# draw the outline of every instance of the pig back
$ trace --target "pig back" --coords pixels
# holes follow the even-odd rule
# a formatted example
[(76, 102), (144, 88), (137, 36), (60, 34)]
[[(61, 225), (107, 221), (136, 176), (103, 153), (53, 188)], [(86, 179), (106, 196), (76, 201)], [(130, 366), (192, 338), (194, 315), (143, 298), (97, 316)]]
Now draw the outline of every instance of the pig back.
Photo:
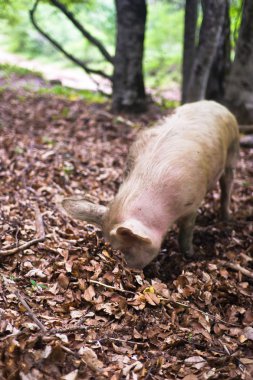
[(223, 170), (226, 164), (227, 156), (230, 148), (239, 141), (239, 135), (237, 123), (235, 118), (224, 106), (212, 101), (200, 101), (179, 107), (172, 116), (165, 118), (159, 125), (146, 130), (140, 133), (139, 137), (130, 149), (127, 164), (127, 175), (143, 177), (147, 176), (151, 182), (157, 181), (160, 183), (169, 173), (178, 171), (183, 172), (185, 176), (187, 170), (192, 176), (196, 171), (200, 177), (203, 171), (206, 177), (207, 186), (210, 187), (213, 181), (217, 180), (217, 173)]
[(185, 205), (189, 205), (187, 212), (196, 209), (200, 204), (208, 190), (212, 188), (224, 170), (230, 149), (238, 140), (238, 128), (234, 116), (224, 107), (212, 101), (201, 101), (179, 107), (173, 115), (166, 118), (158, 125), (142, 132), (130, 149), (127, 167), (128, 168), (125, 180), (121, 186), (112, 206), (113, 212), (120, 219), (141, 204), (149, 205), (154, 215), (160, 209), (160, 215), (164, 210), (175, 214), (172, 219), (182, 216), (186, 212)]

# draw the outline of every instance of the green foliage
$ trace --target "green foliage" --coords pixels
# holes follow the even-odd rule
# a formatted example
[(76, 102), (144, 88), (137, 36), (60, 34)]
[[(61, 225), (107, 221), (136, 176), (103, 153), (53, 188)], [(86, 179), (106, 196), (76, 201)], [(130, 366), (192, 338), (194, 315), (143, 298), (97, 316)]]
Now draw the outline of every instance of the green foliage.
[(47, 289), (48, 286), (47, 285), (42, 283), (38, 283), (38, 282), (32, 279), (30, 279), (30, 282), (32, 286), (33, 291), (34, 290), (40, 290), (40, 291), (44, 289)]
[[(175, 0), (171, 2), (161, 1), (148, 3), (148, 15), (146, 33), (144, 68), (149, 86), (157, 87), (170, 81), (180, 81), (180, 64), (182, 48), (183, 18), (183, 12), (182, 1)], [(62, 13), (45, 1), (39, 5), (36, 19), (41, 27), (63, 45), (65, 49), (84, 61), (85, 63), (110, 72), (111, 68), (101, 55), (98, 50), (89, 43)], [(30, 23), (28, 13), (31, 3), (26, 0), (14, 1), (10, 0), (18, 15), (15, 22), (11, 22), (11, 27), (5, 28), (5, 37), (12, 51), (25, 53), (28, 57), (45, 57), (52, 61), (65, 61), (67, 65), (72, 65), (37, 32)], [(92, 0), (84, 2), (65, 0), (64, 4), (68, 7), (89, 32), (101, 40), (108, 50), (113, 54), (115, 41), (115, 8), (113, 0)]]
[(7, 64), (1, 64), (0, 62), (0, 76), (9, 76), (15, 74), (20, 77), (26, 76), (29, 75), (34, 75), (34, 76), (42, 78), (42, 74), (40, 72), (36, 71), (32, 71), (28, 69), (13, 65)]
[[(154, 88), (161, 87), (167, 87), (169, 82), (179, 82), (181, 78), (181, 64), (183, 45), (184, 0), (149, 0), (148, 5), (148, 13), (145, 44), (144, 68), (147, 85)], [(4, 20), (0, 24), (0, 44), (7, 44), (11, 51), (24, 54), (29, 57), (37, 57), (50, 62), (64, 62), (64, 65), (73, 66), (70, 62), (34, 29), (29, 20), (29, 10), (33, 5), (32, 0), (0, 0), (1, 16)], [(111, 73), (112, 69), (111, 65), (103, 58), (98, 50), (88, 42), (66, 17), (47, 0), (42, 0), (39, 5), (36, 15), (36, 19), (39, 25), (68, 51), (92, 67)], [(101, 41), (113, 56), (115, 46), (115, 6), (113, 0), (61, 0), (88, 31)], [(241, 18), (242, 0), (231, 0), (230, 13), (231, 19), (232, 41), (233, 48), (237, 39)], [(198, 25), (200, 25), (202, 16), (200, 11)], [(60, 92), (66, 90), (54, 89)]]
[(156, 105), (160, 106), (163, 109), (169, 110), (170, 109), (174, 109), (179, 106), (180, 106), (180, 101), (174, 100), (169, 100), (165, 98), (162, 98), (162, 101)]
[[(107, 101), (107, 97), (106, 97), (99, 93), (88, 90), (80, 90), (74, 89), (60, 85), (53, 86), (47, 87), (42, 87), (35, 92), (41, 94), (50, 94), (66, 98), (70, 100), (76, 100), (80, 99), (92, 103), (103, 103)], [(6, 77), (14, 75), (21, 77), (29, 75), (40, 78), (44, 78), (40, 72), (30, 70), (13, 65), (5, 64), (0, 64), (0, 77)], [(66, 106), (62, 111), (61, 116), (66, 117), (68, 116), (69, 110)], [(20, 101), (26, 100), (24, 95), (18, 95)], [(34, 91), (34, 89), (28, 85), (25, 89)], [(5, 89), (5, 87), (0, 87), (0, 95)], [(51, 139), (49, 142), (45, 139), (44, 143), (51, 143)]]
[(183, 38), (183, 24), (184, 14), (183, 9), (178, 9), (173, 3), (160, 1), (162, 2), (151, 3), (149, 7), (146, 32), (145, 47), (146, 52), (145, 55), (144, 66), (148, 84), (152, 87), (162, 86), (164, 84), (166, 87), (170, 81), (180, 82), (180, 72)]
[[(75, 100), (82, 99), (88, 102), (93, 103), (103, 103), (107, 101), (107, 98), (100, 94), (99, 93), (88, 90), (77, 90), (66, 87), (59, 85), (58, 85), (48, 88), (42, 88), (37, 91), (37, 93), (42, 94), (51, 94), (66, 98), (70, 100)], [(65, 113), (68, 110), (64, 110)]]
[[(49, 60), (55, 60), (64, 59), (61, 53), (59, 52), (35, 30), (30, 21), (29, 12), (32, 6), (31, 2), (26, 0), (20, 0), (18, 1), (10, 0), (10, 7), (9, 11), (5, 13), (5, 18), (8, 22), (8, 26), (0, 27), (0, 34), (4, 34), (11, 51), (16, 52), (25, 52), (28, 57), (43, 56), (47, 56)], [(88, 42), (66, 17), (66, 16), (48, 2), (44, 1), (39, 4), (36, 14), (36, 19), (40, 27), (60, 43), (65, 49), (86, 62), (95, 62), (98, 66), (105, 63), (99, 51)], [(61, 1), (66, 4), (68, 8), (85, 27), (92, 34), (93, 34), (104, 43), (109, 51), (113, 54), (114, 48), (115, 27), (114, 22), (115, 11), (112, 1), (89, 1), (84, 3), (79, 1)], [(12, 18), (14, 12), (19, 17)], [(95, 2), (97, 8), (99, 12), (95, 10)]]
[(242, 15), (243, 0), (232, 0), (231, 2), (230, 11), (231, 31), (231, 43), (233, 48), (235, 48), (236, 42), (238, 38), (239, 31)]

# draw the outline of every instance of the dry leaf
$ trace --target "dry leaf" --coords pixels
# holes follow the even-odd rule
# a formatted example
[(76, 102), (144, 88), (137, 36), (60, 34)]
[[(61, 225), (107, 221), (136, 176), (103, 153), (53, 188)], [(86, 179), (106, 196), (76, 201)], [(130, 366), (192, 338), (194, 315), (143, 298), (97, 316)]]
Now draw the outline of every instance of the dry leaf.
[(89, 368), (90, 368), (95, 371), (101, 371), (101, 370), (103, 367), (103, 363), (98, 359), (96, 354), (91, 348), (85, 347), (81, 347), (78, 352), (85, 362)]

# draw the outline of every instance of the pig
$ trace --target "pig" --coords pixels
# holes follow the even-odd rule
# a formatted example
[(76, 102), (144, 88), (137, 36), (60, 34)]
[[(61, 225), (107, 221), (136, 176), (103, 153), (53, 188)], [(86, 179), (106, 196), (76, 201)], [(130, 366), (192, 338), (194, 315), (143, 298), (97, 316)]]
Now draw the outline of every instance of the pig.
[(234, 172), (238, 156), (239, 146), (239, 136), (238, 127), (235, 117), (223, 106), (213, 101), (199, 101), (181, 106), (170, 116), (166, 118), (156, 126), (145, 130), (140, 133), (137, 139), (130, 148), (124, 180), (115, 197), (108, 207), (94, 204), (83, 199), (65, 198), (61, 204), (71, 216), (97, 225), (101, 227), (105, 237), (111, 243), (112, 247), (123, 252), (127, 263), (130, 267), (141, 269), (151, 262), (158, 254), (168, 229), (175, 223), (179, 226), (179, 247), (186, 259), (194, 255), (192, 240), (197, 211), (207, 192), (212, 189), (219, 179), (221, 191), (221, 217), (226, 221), (229, 217), (229, 210)]

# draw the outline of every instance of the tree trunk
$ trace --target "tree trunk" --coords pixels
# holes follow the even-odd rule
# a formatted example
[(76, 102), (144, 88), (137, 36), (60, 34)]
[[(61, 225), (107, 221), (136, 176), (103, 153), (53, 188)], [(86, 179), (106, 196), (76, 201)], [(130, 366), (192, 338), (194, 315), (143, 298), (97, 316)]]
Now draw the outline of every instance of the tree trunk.
[(230, 36), (230, 24), (229, 5), (229, 1), (225, 0), (225, 15), (224, 19), (221, 33), (213, 63), (211, 68), (207, 86), (206, 94), (206, 98), (214, 100), (220, 102), (224, 99), (225, 89), (225, 83), (231, 67), (231, 62), (230, 55), (231, 51)]
[(117, 32), (116, 51), (114, 60), (113, 91), (112, 106), (113, 110), (119, 110), (124, 108), (137, 110), (142, 108), (145, 104), (145, 91), (142, 65), (144, 46), (145, 27), (146, 19), (146, 0), (116, 0), (117, 22)]
[(236, 49), (234, 62), (227, 82), (224, 102), (237, 117), (239, 122), (243, 124), (248, 124), (253, 123), (253, 0), (244, 0), (242, 19)]
[(195, 55), (196, 45), (195, 47), (196, 35), (196, 31), (198, 12), (198, 6), (199, 0), (185, 0), (185, 7), (184, 30), (184, 37), (183, 58), (182, 81), (182, 103), (185, 103), (187, 96), (189, 81), (193, 66)]
[(224, 0), (202, 0), (203, 18), (200, 31), (199, 44), (197, 49), (189, 83), (186, 99), (188, 102), (200, 100), (205, 98), (207, 85), (211, 67), (216, 53), (221, 33), (225, 12), (225, 6), (226, 4)]

